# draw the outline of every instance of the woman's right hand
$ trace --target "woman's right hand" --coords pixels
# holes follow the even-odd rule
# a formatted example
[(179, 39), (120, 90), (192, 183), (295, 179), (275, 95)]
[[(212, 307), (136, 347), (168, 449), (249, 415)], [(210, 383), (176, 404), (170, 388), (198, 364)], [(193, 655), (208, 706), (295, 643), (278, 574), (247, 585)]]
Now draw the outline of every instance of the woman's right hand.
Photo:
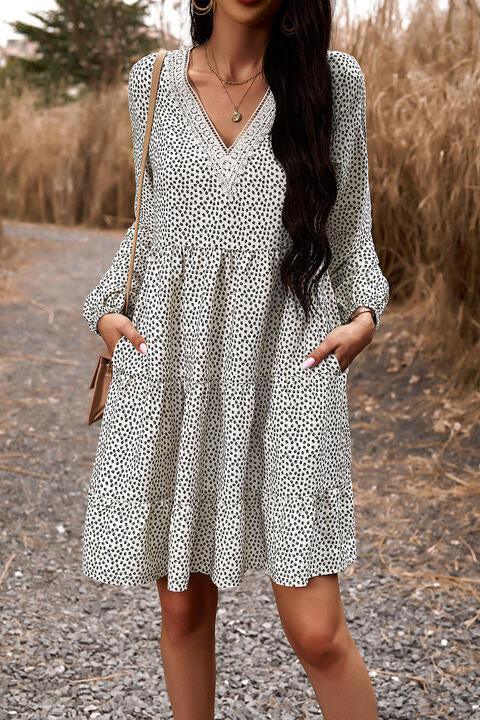
[(130, 341), (139, 352), (146, 354), (147, 352), (146, 340), (139, 333), (129, 318), (122, 314), (116, 313), (107, 313), (99, 318), (97, 328), (110, 354), (113, 355), (116, 343), (123, 335)]

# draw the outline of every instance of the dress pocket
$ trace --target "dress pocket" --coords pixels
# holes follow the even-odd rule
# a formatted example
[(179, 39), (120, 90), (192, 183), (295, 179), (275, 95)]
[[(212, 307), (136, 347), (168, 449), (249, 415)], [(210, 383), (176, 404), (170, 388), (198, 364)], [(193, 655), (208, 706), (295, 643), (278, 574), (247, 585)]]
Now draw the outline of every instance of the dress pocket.
[(344, 370), (342, 368), (339, 361), (334, 352), (333, 352), (328, 356), (331, 356), (336, 367), (336, 374), (347, 375), (349, 371), (350, 367), (351, 366), (347, 366)]
[(118, 362), (123, 343), (125, 342), (129, 342), (126, 337), (122, 335), (115, 344), (112, 356), (112, 362), (114, 365)]
[[(341, 366), (335, 354), (331, 351), (325, 358), (315, 365), (303, 371), (312, 375), (320, 375), (329, 377), (342, 376), (348, 376), (349, 366), (344, 370), (342, 370)], [(305, 357), (309, 354), (307, 353)]]
[[(305, 371), (314, 374), (340, 375), (347, 376), (349, 371), (349, 365), (344, 371), (334, 351), (332, 351), (318, 363)], [(327, 336), (336, 326), (334, 326), (329, 329), (324, 327), (317, 328), (313, 327), (308, 329), (305, 335), (304, 359), (317, 347), (323, 342)]]
[(136, 348), (126, 336), (121, 336), (117, 342), (114, 349), (112, 359), (113, 368), (114, 372), (121, 370), (128, 373), (129, 375), (138, 377), (148, 375), (148, 369), (146, 356), (139, 352)]

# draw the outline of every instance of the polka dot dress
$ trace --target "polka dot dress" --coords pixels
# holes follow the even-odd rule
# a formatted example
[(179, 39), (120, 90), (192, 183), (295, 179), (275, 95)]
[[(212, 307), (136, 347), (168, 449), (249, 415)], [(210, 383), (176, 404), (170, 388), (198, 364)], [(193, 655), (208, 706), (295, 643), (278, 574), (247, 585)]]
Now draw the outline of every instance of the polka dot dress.
[[(187, 75), (191, 45), (167, 52), (160, 80), (146, 170), (129, 316), (147, 342), (148, 354), (143, 356), (123, 336), (114, 348), (112, 380), (101, 425), (90, 487), (84, 528), (83, 571), (87, 577), (112, 585), (140, 585), (167, 575), (169, 591), (185, 591), (191, 572), (205, 572), (221, 590), (238, 586), (249, 569), (264, 569), (277, 584), (304, 587), (312, 576), (341, 572), (356, 560), (355, 521), (351, 476), (351, 448), (347, 396), (348, 367), (343, 373), (334, 353), (312, 369), (301, 369), (304, 358), (333, 328), (348, 320), (354, 309), (363, 304), (375, 310), (377, 326), (388, 300), (389, 286), (379, 267), (372, 237), (366, 142), (364, 77), (356, 59), (340, 51), (329, 51), (334, 93), (334, 122), (331, 153), (339, 185), (337, 201), (330, 214), (327, 229), (334, 262), (318, 286), (316, 307), (308, 324), (296, 299), (281, 288), (280, 264), (290, 240), (281, 219), (286, 182), (283, 169), (272, 152), (270, 132), (276, 111), (273, 93), (269, 88), (233, 145), (226, 147), (211, 122)], [(106, 272), (85, 300), (84, 316), (93, 333), (102, 314), (122, 311), (133, 230), (132, 223)], [(128, 84), (137, 188), (154, 55), (150, 53), (132, 65)]]

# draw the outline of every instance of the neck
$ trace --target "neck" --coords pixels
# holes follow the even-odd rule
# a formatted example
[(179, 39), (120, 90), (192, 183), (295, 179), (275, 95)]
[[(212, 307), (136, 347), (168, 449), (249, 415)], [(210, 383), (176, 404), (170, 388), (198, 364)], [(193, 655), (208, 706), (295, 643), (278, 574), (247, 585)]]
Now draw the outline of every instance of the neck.
[(207, 50), (210, 54), (210, 61), (213, 53), (218, 71), (223, 78), (234, 81), (239, 81), (261, 69), (263, 62), (263, 58), (270, 35), (271, 30), (269, 24), (261, 23), (251, 26), (235, 22), (218, 8), (215, 14), (212, 33), (207, 43)]

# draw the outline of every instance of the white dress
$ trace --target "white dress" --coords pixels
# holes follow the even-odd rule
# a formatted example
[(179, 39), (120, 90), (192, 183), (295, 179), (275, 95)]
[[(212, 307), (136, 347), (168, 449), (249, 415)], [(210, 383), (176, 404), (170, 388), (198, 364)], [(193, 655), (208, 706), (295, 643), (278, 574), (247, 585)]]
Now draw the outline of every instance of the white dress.
[[(84, 529), (83, 570), (85, 576), (113, 585), (143, 585), (167, 574), (169, 590), (186, 590), (190, 572), (206, 572), (220, 589), (239, 586), (247, 569), (264, 569), (276, 583), (303, 587), (312, 576), (340, 572), (356, 560), (355, 521), (351, 475), (351, 448), (347, 396), (347, 376), (333, 353), (312, 369), (301, 369), (305, 357), (333, 328), (348, 320), (354, 309), (362, 304), (375, 310), (377, 326), (389, 297), (389, 284), (380, 269), (371, 234), (371, 216), (366, 138), (364, 74), (354, 56), (329, 50), (334, 96), (334, 119), (331, 154), (338, 182), (338, 196), (326, 226), (334, 260), (317, 288), (317, 308), (307, 324), (298, 301), (282, 289), (279, 267), (290, 238), (280, 219), (286, 184), (284, 171), (272, 152), (270, 133), (275, 114), (275, 100), (270, 87), (233, 146), (227, 148), (214, 128), (186, 75), (191, 45), (167, 52), (160, 80), (142, 198), (142, 208), (129, 316), (147, 342), (148, 355), (141, 355), (125, 337), (118, 341), (113, 356), (113, 376), (102, 422), (90, 485)], [(108, 269), (86, 299), (83, 315), (94, 333), (100, 315), (122, 309), (133, 231), (133, 223)], [(150, 53), (132, 65), (128, 84), (137, 186), (154, 55)]]

